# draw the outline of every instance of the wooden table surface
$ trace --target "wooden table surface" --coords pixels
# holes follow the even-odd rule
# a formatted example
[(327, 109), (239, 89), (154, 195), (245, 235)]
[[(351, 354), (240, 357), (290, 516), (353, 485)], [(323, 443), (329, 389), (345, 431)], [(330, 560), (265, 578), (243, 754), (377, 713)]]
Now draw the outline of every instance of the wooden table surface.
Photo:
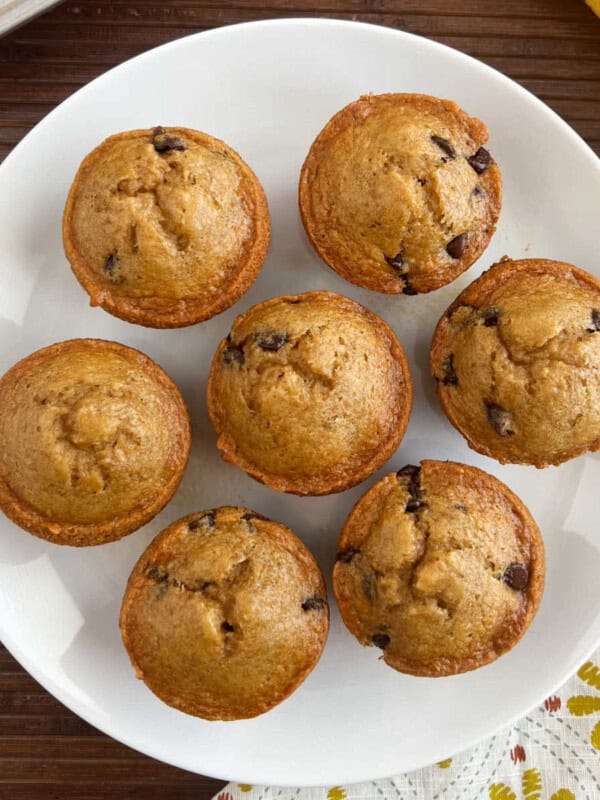
[[(114, 0), (106, 3), (95, 0), (69, 0), (0, 40), (0, 160), (51, 109), (83, 85), (111, 67), (147, 49), (199, 30), (252, 19), (288, 16), (329, 16), (377, 23), (423, 35), (471, 54), (513, 78), (546, 102), (572, 125), (596, 152), (600, 154), (600, 23), (581, 0), (316, 0), (198, 0)], [(134, 800), (206, 800), (219, 790), (223, 782), (200, 777), (144, 757), (103, 735), (71, 713), (30, 678), (0, 644), (0, 800)]]

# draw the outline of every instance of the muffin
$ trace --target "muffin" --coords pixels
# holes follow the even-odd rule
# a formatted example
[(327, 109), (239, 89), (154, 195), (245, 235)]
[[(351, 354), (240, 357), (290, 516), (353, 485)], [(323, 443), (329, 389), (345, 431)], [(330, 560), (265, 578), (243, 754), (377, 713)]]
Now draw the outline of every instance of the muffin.
[(183, 712), (211, 720), (232, 720), (254, 717), (267, 711), (293, 693), (317, 663), (328, 633), (329, 616), (325, 583), (315, 559), (297, 537), (284, 526), (245, 508), (224, 507), (187, 516), (177, 521), (156, 537), (139, 559), (129, 579), (121, 610), (120, 623), (123, 640), (137, 675), (164, 702)]
[(158, 128), (130, 131), (110, 136), (84, 159), (73, 182), (64, 211), (63, 236), (65, 251), (74, 273), (94, 304), (127, 321), (155, 328), (181, 327), (208, 319), (234, 304), (254, 282), (266, 257), (270, 236), (269, 214), (263, 189), (253, 172), (229, 146), (208, 135), (188, 128)]
[(185, 404), (176, 386), (157, 364), (140, 352), (117, 343), (90, 339), (76, 339), (52, 345), (36, 352), (13, 366), (0, 380), (0, 509), (16, 524), (35, 535), (55, 543), (82, 546), (99, 544), (121, 538), (146, 523), (166, 505), (176, 490), (185, 469), (190, 449), (190, 424)]
[(301, 172), (299, 192), (300, 213), (309, 239), (320, 257), (344, 278), (361, 287), (391, 294), (414, 294), (432, 291), (452, 281), (472, 264), (486, 248), (495, 229), (501, 206), (501, 173), (485, 146), (489, 132), (481, 121), (470, 117), (453, 102), (419, 94), (367, 95), (345, 107), (328, 122), (311, 147)]
[(238, 465), (251, 476), (275, 490), (303, 495), (320, 495), (343, 490), (359, 482), (379, 468), (396, 450), (406, 430), (412, 405), (412, 382), (404, 352), (392, 330), (379, 317), (350, 299), (328, 292), (314, 292), (293, 296), (277, 297), (258, 304), (236, 319), (230, 334), (221, 342), (214, 357), (208, 381), (208, 412), (218, 436), (217, 444), (224, 460)]
[(471, 670), (487, 664), (512, 648), (525, 632), (538, 609), (543, 591), (545, 567), (544, 549), (539, 530), (524, 504), (501, 481), (474, 467), (449, 462), (423, 461), (421, 467), (409, 465), (379, 481), (359, 500), (342, 529), (333, 576), (333, 586), (344, 623), (362, 644), (381, 648), (384, 662), (398, 671), (419, 676), (441, 677)]
[(442, 317), (434, 333), (430, 358), (431, 371), (437, 382), (437, 392), (443, 409), (451, 422), (466, 438), (470, 447), (501, 462), (532, 464), (539, 468), (558, 464), (586, 452), (600, 449), (600, 282), (584, 271), (568, 264), (544, 259), (510, 260), (506, 259), (492, 267), (463, 291)]

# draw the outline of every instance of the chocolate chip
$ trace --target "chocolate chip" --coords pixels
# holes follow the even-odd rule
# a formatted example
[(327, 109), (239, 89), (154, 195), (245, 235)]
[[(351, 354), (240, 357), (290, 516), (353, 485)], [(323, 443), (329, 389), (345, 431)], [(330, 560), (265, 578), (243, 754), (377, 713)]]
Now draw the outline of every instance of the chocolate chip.
[(299, 299), (291, 299), (286, 301), (289, 304), (300, 304), (302, 301)]
[(526, 566), (518, 563), (511, 563), (505, 570), (502, 579), (504, 583), (512, 589), (519, 591), (525, 589), (529, 581), (529, 572)]
[(487, 418), (490, 424), (500, 436), (507, 436), (514, 435), (514, 432), (511, 428), (511, 415), (509, 411), (494, 403), (486, 403)]
[(472, 191), (472, 195), (477, 197), (482, 196), (484, 195), (484, 191), (482, 187), (480, 185), (476, 185)]
[(409, 513), (413, 513), (423, 506), (423, 504), (421, 500), (417, 498), (411, 498), (407, 503), (405, 507), (405, 512)]
[(191, 532), (197, 531), (201, 526), (208, 528), (213, 528), (215, 525), (215, 516), (213, 512), (208, 512), (193, 520), (188, 523), (188, 530)]
[(227, 346), (223, 351), (222, 357), (225, 364), (232, 364), (243, 365), (245, 360), (245, 356), (243, 348), (241, 345), (236, 345), (232, 343), (230, 337), (228, 337), (228, 342)]
[(350, 548), (337, 554), (336, 561), (343, 563), (350, 563), (355, 555), (361, 551), (356, 548)]
[(104, 271), (109, 277), (113, 277), (114, 271), (118, 263), (118, 258), (115, 254), (110, 254), (107, 258), (103, 267)]
[(469, 164), (474, 169), (476, 173), (480, 174), (487, 170), (492, 162), (491, 154), (484, 148), (481, 146), (475, 154), (467, 158)]
[(187, 149), (185, 144), (181, 138), (168, 134), (162, 126), (153, 128), (152, 143), (156, 152), (161, 153), (175, 150), (178, 151), (184, 151)]
[(460, 259), (466, 250), (467, 242), (467, 234), (463, 233), (451, 240), (446, 247), (446, 251), (448, 255), (455, 259)]
[(410, 296), (418, 295), (418, 291), (410, 284), (408, 279), (405, 279), (405, 284), (403, 290), (403, 294)]
[(454, 363), (454, 355), (450, 353), (442, 362), (443, 377), (442, 381), (444, 385), (458, 385), (458, 378), (456, 374)]
[(262, 333), (257, 335), (257, 341), (258, 345), (263, 351), (276, 352), (286, 344), (289, 338), (288, 334), (284, 332), (269, 332), (267, 333)]
[(146, 571), (147, 576), (153, 580), (160, 583), (164, 582), (168, 580), (168, 574), (162, 570), (159, 566), (155, 565), (151, 565)]
[(391, 257), (385, 256), (386, 262), (393, 268), (401, 272), (405, 271), (405, 266), (403, 260), (402, 252), (400, 250), (395, 256)]
[(241, 519), (245, 521), (250, 521), (256, 519), (265, 521), (269, 521), (267, 517), (261, 514), (254, 512), (249, 512), (241, 516)]
[(432, 135), (431, 139), (451, 160), (455, 159), (456, 155), (455, 149), (451, 143), (446, 139), (442, 137), (436, 135)]
[(600, 310), (596, 309), (592, 309), (591, 314), (591, 326), (587, 328), (587, 332), (592, 333), (600, 331)]
[(498, 308), (492, 308), (487, 310), (484, 314), (483, 321), (483, 325), (487, 327), (493, 327), (497, 326), (500, 312)]
[(421, 178), (417, 177), (416, 179), (418, 183), (422, 186), (426, 185), (427, 181), (425, 178)]
[(315, 610), (319, 610), (325, 607), (326, 603), (324, 599), (320, 597), (317, 596), (306, 599), (301, 605), (302, 609), (305, 611)]
[(234, 626), (227, 621), (224, 621), (221, 626), (222, 629), (226, 632), (232, 632), (235, 630)]
[(419, 475), (421, 468), (420, 466), (412, 465), (408, 464), (396, 472), (398, 477), (414, 477)]
[(382, 649), (385, 649), (389, 645), (390, 641), (390, 637), (386, 634), (381, 633), (377, 633), (373, 635), (372, 640), (374, 645)]

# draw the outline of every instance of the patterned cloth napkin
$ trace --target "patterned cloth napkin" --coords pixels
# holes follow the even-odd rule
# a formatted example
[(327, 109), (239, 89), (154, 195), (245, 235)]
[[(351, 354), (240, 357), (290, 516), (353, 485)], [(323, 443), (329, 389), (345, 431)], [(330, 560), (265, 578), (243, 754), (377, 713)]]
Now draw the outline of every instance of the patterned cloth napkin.
[(229, 784), (213, 800), (378, 800), (389, 798), (397, 800), (600, 800), (600, 648), (571, 680), (513, 727), (481, 743), (467, 752), (418, 771), (368, 783), (307, 789)]

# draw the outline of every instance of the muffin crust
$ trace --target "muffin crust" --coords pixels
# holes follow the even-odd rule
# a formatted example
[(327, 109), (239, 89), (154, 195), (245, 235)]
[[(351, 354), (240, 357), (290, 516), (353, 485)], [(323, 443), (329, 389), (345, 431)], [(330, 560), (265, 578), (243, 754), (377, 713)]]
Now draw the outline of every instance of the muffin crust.
[(512, 261), (508, 259), (493, 266), (460, 294), (439, 322), (433, 337), (430, 360), (432, 374), (437, 380), (437, 392), (443, 409), (451, 422), (466, 438), (470, 447), (501, 462), (533, 464), (538, 467), (561, 463), (583, 453), (600, 449), (600, 282), (591, 275), (569, 264), (542, 259)]
[(532, 621), (542, 597), (545, 570), (544, 549), (539, 530), (524, 504), (501, 482), (479, 469), (451, 462), (423, 461), (421, 467), (409, 466), (380, 480), (359, 500), (341, 532), (333, 578), (333, 586), (343, 620), (362, 645), (380, 646), (385, 663), (399, 671), (415, 675), (437, 677), (468, 671), (489, 663), (514, 646)]
[(162, 701), (184, 712), (208, 719), (232, 720), (253, 717), (268, 710), (291, 694), (318, 662), (327, 637), (329, 616), (325, 583), (314, 557), (289, 529), (245, 508), (224, 507), (187, 516), (171, 525), (150, 544), (131, 573), (123, 601), (120, 620), (123, 641), (138, 675)]
[(240, 466), (251, 476), (277, 490), (299, 494), (321, 495), (342, 490), (359, 482), (380, 467), (395, 451), (406, 429), (412, 405), (412, 383), (404, 351), (391, 329), (378, 317), (351, 299), (327, 292), (314, 292), (301, 295), (278, 297), (262, 302), (235, 320), (230, 336), (222, 341), (214, 357), (208, 381), (208, 409), (224, 459)]
[(265, 195), (257, 178), (236, 152), (219, 140), (200, 132), (185, 128), (158, 128), (123, 132), (108, 138), (85, 158), (78, 171), (69, 194), (63, 218), (64, 249), (74, 273), (94, 304), (102, 306), (106, 311), (128, 321), (157, 328), (186, 326), (209, 318), (231, 306), (254, 282), (266, 257), (270, 236), (269, 215)]
[(451, 282), (480, 256), (494, 232), (501, 208), (501, 179), (499, 169), (484, 146), (489, 135), (485, 124), (466, 115), (455, 102), (416, 94), (367, 95), (345, 107), (329, 121), (312, 145), (301, 172), (299, 192), (300, 211), (308, 237), (321, 258), (342, 277), (362, 287), (391, 294), (428, 292)]

